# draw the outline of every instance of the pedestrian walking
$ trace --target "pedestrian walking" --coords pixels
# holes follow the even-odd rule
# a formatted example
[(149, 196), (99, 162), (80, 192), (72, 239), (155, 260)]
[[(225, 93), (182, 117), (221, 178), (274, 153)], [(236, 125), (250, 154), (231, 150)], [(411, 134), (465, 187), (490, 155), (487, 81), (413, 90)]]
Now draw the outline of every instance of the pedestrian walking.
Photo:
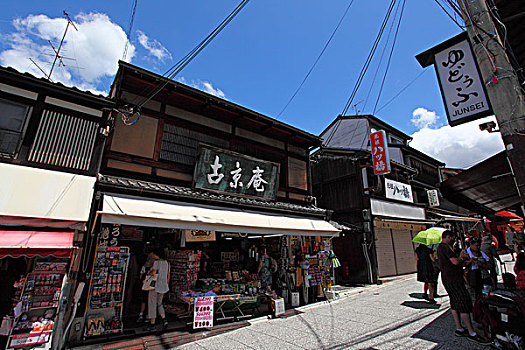
[(472, 262), (472, 259), (465, 255), (460, 258), (454, 251), (452, 247), (457, 238), (455, 233), (448, 230), (443, 232), (442, 237), (442, 243), (438, 246), (437, 253), (440, 264), (442, 282), (450, 298), (450, 306), (456, 327), (455, 336), (467, 337), (468, 339), (481, 344), (489, 344), (484, 339), (478, 336), (472, 325), (471, 316), (473, 306), (471, 298), (465, 286), (463, 271), (463, 267)]
[(157, 275), (157, 279), (155, 285), (155, 289), (149, 291), (148, 298), (148, 318), (150, 321), (150, 329), (153, 330), (155, 326), (156, 316), (157, 318), (157, 311), (163, 321), (163, 327), (167, 329), (168, 323), (163, 305), (163, 296), (169, 291), (170, 269), (170, 264), (165, 259), (165, 254), (163, 249), (158, 249), (154, 254), (155, 261), (149, 272), (150, 275)]
[(431, 304), (436, 304), (435, 297), (436, 288), (437, 282), (437, 275), (436, 275), (433, 263), (435, 261), (434, 256), (434, 250), (423, 244), (419, 244), (415, 251), (416, 255), (417, 263), (417, 280), (424, 283), (423, 291), (423, 298), (427, 300)]
[[(153, 265), (156, 259), (156, 255), (151, 251), (148, 255), (146, 260), (144, 264), (141, 268), (139, 278), (139, 285), (141, 288), (146, 276), (149, 272)], [(139, 316), (136, 322), (139, 323), (144, 322), (144, 313), (146, 309), (146, 303), (149, 297), (149, 291), (140, 290), (140, 293), (138, 293), (139, 298), (141, 301), (140, 311)]]

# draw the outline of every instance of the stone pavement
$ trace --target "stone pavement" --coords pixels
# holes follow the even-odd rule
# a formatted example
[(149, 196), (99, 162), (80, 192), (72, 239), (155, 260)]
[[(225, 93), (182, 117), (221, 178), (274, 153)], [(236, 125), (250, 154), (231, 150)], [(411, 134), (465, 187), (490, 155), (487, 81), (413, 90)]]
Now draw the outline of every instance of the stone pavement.
[[(416, 275), (412, 274), (387, 280), (381, 285), (375, 285), (349, 290), (347, 295), (334, 302), (326, 302), (298, 309), (303, 313), (283, 319), (260, 319), (253, 321), (252, 325), (241, 329), (204, 339), (177, 347), (177, 349), (226, 349), (230, 350), (241, 349), (327, 349), (331, 350), (346, 349), (476, 349), (490, 348), (453, 335), (454, 323), (449, 308), (448, 296), (438, 298), (439, 305), (431, 305), (422, 299), (422, 283), (416, 281)], [(441, 295), (446, 295), (441, 283), (437, 291)]]
[[(349, 349), (483, 349), (487, 347), (453, 335), (454, 323), (449, 308), (449, 302), (445, 291), (440, 282), (438, 292), (442, 297), (437, 298), (439, 305), (431, 305), (422, 299), (422, 283), (416, 281), (416, 274), (412, 274), (383, 280), (384, 284), (349, 288), (338, 291), (339, 299), (331, 302), (324, 302), (298, 308), (294, 314), (285, 318), (269, 319), (265, 317), (251, 320), (241, 328), (223, 333), (215, 330), (171, 335), (174, 339), (167, 339), (168, 334), (148, 337), (147, 341), (121, 347), (113, 347), (106, 345), (105, 348), (148, 349), (166, 349), (175, 344), (182, 344), (175, 349), (205, 349), (212, 350), (229, 349), (326, 349), (330, 350)], [(512, 271), (512, 263), (509, 255), (503, 257), (508, 271)]]

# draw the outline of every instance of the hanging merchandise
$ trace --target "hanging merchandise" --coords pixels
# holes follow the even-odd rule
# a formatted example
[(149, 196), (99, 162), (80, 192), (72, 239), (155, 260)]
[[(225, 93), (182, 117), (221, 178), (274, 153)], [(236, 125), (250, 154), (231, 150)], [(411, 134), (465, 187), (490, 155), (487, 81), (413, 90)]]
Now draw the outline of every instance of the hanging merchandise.
[(95, 258), (91, 282), (86, 320), (85, 333), (85, 337), (114, 333), (118, 333), (122, 332), (122, 310), (124, 295), (123, 291), (126, 279), (130, 256), (128, 247), (108, 246), (98, 246)]
[[(53, 333), (56, 320), (56, 316), (60, 310), (60, 300), (66, 272), (67, 262), (37, 262), (33, 270), (23, 280), (23, 288), (21, 289), (19, 301), (15, 308), (15, 318), (10, 320), (5, 319), (6, 325), (3, 321), (3, 327), (10, 323), (12, 324), (7, 349), (14, 348), (33, 346), (50, 342)], [(18, 281), (15, 286), (21, 286)]]

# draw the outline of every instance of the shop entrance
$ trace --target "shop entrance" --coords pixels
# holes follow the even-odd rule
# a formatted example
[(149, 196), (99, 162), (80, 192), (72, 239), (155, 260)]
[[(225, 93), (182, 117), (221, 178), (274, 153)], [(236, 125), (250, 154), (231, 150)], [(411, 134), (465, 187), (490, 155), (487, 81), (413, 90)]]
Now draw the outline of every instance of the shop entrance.
[(199, 297), (213, 296), (215, 309), (213, 322), (223, 322), (271, 313), (276, 299), (283, 298), (289, 306), (297, 306), (324, 298), (324, 288), (331, 284), (331, 263), (329, 238), (276, 235), (251, 235), (238, 233), (158, 228), (102, 224), (89, 291), (88, 307), (86, 313), (84, 337), (90, 339), (114, 333), (135, 334), (151, 333), (152, 329), (147, 320), (149, 309), (162, 311), (148, 300), (151, 292), (142, 290), (143, 278), (152, 268), (152, 262), (147, 259), (152, 253), (169, 263), (169, 290), (162, 295), (162, 303), (168, 322), (167, 328), (156, 314), (157, 326), (152, 330), (175, 329), (191, 327), (195, 302)]

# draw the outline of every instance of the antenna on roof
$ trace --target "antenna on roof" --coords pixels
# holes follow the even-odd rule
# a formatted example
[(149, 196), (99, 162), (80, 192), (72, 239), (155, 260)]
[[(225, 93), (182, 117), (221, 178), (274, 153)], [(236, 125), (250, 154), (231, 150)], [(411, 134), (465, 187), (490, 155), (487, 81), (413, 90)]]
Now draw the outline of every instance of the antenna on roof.
[(354, 110), (354, 115), (360, 115), (358, 114), (362, 111), (359, 109), (357, 109), (357, 106), (363, 102), (363, 100), (360, 101), (352, 105), (352, 109)]
[(51, 76), (57, 60), (59, 60), (59, 66), (61, 63), (64, 67), (65, 66), (62, 60), (63, 57), (60, 55), (60, 51), (67, 33), (70, 25), (77, 31), (78, 31), (77, 27), (75, 26), (73, 22), (70, 18), (68, 13), (64, 10), (63, 13), (64, 15), (67, 19), (67, 25), (66, 27), (58, 49), (55, 49), (55, 48), (49, 40), (49, 43), (55, 53), (55, 57), (51, 67), (50, 73), (47, 76), (48, 80), (51, 80)]

